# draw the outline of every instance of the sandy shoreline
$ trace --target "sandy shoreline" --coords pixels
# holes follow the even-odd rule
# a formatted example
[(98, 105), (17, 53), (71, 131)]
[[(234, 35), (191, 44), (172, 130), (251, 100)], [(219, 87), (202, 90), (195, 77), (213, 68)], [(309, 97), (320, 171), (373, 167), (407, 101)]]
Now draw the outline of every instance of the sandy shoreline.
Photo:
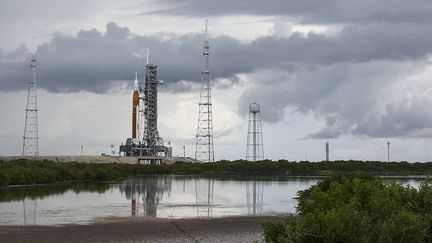
[(101, 220), (93, 224), (87, 225), (36, 226), (0, 226), (0, 236), (1, 242), (244, 242), (263, 241), (261, 224), (265, 221), (278, 221), (282, 219), (282, 216), (243, 216), (239, 217), (231, 217), (208, 219), (179, 219), (173, 220), (169, 219), (140, 217), (112, 218)]

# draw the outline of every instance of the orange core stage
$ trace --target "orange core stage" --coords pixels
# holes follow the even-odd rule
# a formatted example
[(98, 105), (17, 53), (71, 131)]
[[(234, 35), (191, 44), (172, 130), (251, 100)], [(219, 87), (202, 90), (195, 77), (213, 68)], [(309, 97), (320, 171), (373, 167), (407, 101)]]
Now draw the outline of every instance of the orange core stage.
[(136, 139), (137, 127), (137, 111), (139, 103), (139, 95), (137, 90), (136, 89), (133, 93), (133, 98), (132, 115), (132, 139)]

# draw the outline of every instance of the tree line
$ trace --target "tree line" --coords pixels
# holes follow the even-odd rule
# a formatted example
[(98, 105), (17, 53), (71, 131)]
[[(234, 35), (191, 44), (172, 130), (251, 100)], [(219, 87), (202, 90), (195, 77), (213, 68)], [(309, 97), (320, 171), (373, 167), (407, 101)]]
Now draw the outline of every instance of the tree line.
[(36, 161), (20, 159), (13, 161), (0, 161), (0, 186), (18, 185), (70, 181), (75, 180), (109, 180), (118, 178), (145, 175), (172, 174), (226, 175), (230, 174), (239, 175), (255, 175), (310, 176), (327, 176), (342, 173), (365, 173), (377, 175), (427, 175), (432, 173), (432, 163), (383, 162), (375, 161), (336, 161), (310, 162), (306, 161), (296, 162), (292, 162), (284, 160), (274, 161), (267, 160), (255, 162), (250, 162), (242, 160), (232, 161), (223, 160), (215, 163), (183, 163), (179, 162), (171, 165), (150, 165), (128, 164), (106, 163), (83, 163), (71, 162), (63, 163), (48, 161)]

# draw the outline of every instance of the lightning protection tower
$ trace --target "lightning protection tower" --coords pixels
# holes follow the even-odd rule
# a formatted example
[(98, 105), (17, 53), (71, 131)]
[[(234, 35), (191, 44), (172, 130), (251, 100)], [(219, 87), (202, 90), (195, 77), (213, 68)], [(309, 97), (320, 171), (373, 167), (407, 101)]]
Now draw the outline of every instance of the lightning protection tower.
[(212, 113), (211, 90), (210, 76), (209, 59), (209, 52), (208, 29), (208, 19), (205, 22), (205, 36), (203, 54), (203, 63), (201, 75), (201, 85), (199, 105), (198, 123), (196, 137), (196, 145), (195, 160), (205, 162), (214, 162), (214, 153), (213, 134)]
[(22, 152), (22, 156), (39, 156), (38, 135), (38, 131), (37, 98), (36, 71), (36, 58), (35, 53), (33, 50), (31, 61), (31, 77), (28, 83), (28, 91), (26, 111), (25, 123)]
[(264, 155), (263, 140), (262, 133), (261, 118), (260, 107), (258, 103), (252, 103), (249, 107), (249, 113), (248, 134), (247, 141), (246, 160), (252, 161), (254, 162), (258, 160), (264, 160)]

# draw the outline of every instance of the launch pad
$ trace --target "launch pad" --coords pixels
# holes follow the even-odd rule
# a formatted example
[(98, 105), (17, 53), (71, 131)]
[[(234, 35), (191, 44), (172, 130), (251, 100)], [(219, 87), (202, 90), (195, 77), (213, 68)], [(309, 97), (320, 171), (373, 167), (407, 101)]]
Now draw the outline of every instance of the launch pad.
[(162, 164), (164, 159), (172, 156), (172, 149), (165, 146), (163, 140), (160, 136), (158, 131), (157, 122), (158, 113), (157, 112), (157, 103), (158, 85), (164, 82), (158, 79), (157, 72), (157, 66), (147, 62), (145, 76), (145, 80), (140, 82), (136, 75), (135, 82), (135, 89), (133, 93), (132, 106), (132, 137), (126, 139), (126, 143), (120, 146), (120, 154), (129, 157), (140, 157), (139, 163), (148, 164)]

